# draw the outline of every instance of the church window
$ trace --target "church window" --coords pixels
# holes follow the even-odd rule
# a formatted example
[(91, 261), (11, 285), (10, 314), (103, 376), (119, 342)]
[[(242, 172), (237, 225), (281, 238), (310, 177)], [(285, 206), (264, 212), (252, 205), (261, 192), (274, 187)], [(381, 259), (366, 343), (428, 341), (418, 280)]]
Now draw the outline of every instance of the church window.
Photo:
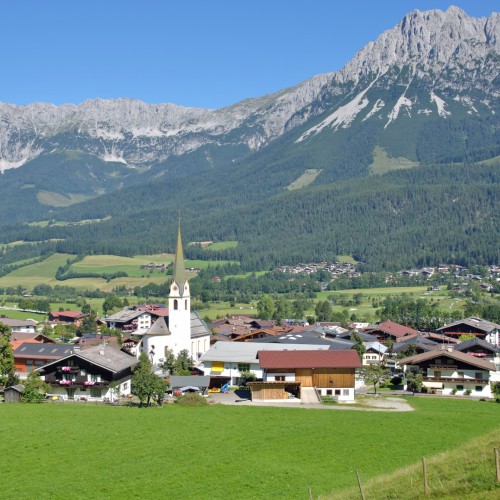
[(178, 310), (178, 301), (176, 298), (174, 301), (174, 310)]
[(186, 298), (185, 303), (185, 310), (188, 310), (188, 302)]

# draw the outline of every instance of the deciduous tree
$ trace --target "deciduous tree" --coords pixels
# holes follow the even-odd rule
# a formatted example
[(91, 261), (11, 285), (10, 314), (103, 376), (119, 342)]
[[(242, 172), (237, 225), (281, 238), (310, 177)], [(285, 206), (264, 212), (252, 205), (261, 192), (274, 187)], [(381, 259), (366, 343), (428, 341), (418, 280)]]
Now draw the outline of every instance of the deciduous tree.
[(369, 365), (361, 370), (360, 377), (366, 384), (373, 385), (375, 394), (377, 394), (377, 386), (378, 386), (390, 377), (390, 371), (382, 366), (378, 365)]

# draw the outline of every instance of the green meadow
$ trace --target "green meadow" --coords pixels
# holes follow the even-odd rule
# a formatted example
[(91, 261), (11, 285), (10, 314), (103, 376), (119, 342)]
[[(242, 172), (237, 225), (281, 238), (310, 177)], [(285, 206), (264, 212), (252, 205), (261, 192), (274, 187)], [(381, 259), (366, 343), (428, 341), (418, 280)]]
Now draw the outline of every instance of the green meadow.
[[(366, 481), (416, 463), (423, 457), (430, 458), (445, 451), (455, 449), (492, 431), (500, 439), (499, 405), (493, 403), (452, 399), (408, 398), (416, 410), (411, 412), (379, 412), (352, 410), (225, 406), (217, 405), (195, 408), (172, 405), (149, 408), (98, 406), (89, 404), (51, 403), (36, 405), (0, 404), (0, 455), (2, 459), (2, 497), (54, 499), (73, 498), (166, 498), (231, 499), (268, 498), (307, 499), (310, 487), (315, 497), (356, 486), (355, 469)], [(455, 463), (457, 469), (467, 464)]]

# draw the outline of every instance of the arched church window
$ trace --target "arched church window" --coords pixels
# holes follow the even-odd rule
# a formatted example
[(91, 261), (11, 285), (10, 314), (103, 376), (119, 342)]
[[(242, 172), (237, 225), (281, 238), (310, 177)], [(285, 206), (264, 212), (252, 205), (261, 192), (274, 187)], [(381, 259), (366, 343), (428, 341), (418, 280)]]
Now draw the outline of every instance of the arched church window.
[(186, 298), (185, 303), (185, 310), (188, 310), (188, 302)]
[(174, 299), (174, 310), (178, 310), (178, 300), (176, 299)]

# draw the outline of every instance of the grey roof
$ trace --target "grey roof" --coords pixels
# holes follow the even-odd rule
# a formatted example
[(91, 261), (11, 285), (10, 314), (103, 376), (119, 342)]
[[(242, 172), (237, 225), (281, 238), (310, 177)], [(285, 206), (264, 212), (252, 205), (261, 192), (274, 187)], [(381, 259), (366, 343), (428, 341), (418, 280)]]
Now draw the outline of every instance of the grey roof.
[(403, 341), (394, 343), (392, 347), (392, 352), (396, 353), (405, 349), (410, 345), (414, 345), (426, 351), (430, 351), (438, 348), (440, 344), (424, 337), (421, 337), (419, 333), (418, 335)]
[(249, 342), (259, 342), (269, 344), (304, 344), (325, 345), (331, 350), (348, 350), (356, 343), (349, 340), (329, 338), (324, 336), (315, 330), (308, 330), (301, 333), (292, 333), (256, 339)]
[(495, 330), (500, 330), (500, 325), (489, 321), (478, 318), (470, 317), (471, 318), (466, 318), (444, 326), (437, 329), (436, 331), (446, 330), (450, 327), (455, 326), (462, 324), (465, 324), (483, 331), (489, 333)]
[(79, 352), (75, 354), (76, 356), (114, 372), (119, 372), (133, 366), (138, 363), (137, 358), (109, 345), (104, 346), (97, 346)]
[(200, 359), (202, 362), (207, 361), (228, 361), (246, 363), (257, 363), (257, 351), (274, 350), (272, 351), (293, 350), (329, 350), (329, 344), (277, 344), (258, 342), (222, 342), (218, 341), (215, 345), (202, 355)]
[(25, 386), (22, 384), (19, 384), (15, 385), (5, 388), (4, 391), (11, 390), (13, 390), (21, 394), (24, 392)]
[(67, 356), (73, 352), (73, 345), (63, 344), (37, 343), (29, 343), (27, 342), (20, 345), (14, 352), (14, 357), (36, 357), (44, 359), (58, 359)]
[[(364, 342), (374, 342), (378, 341), (377, 337), (373, 335), (363, 332), (357, 332), (357, 334), (363, 343)], [(341, 334), (339, 334), (337, 338), (350, 339), (351, 339), (354, 332), (350, 331)]]
[(346, 329), (339, 326), (329, 325), (318, 325), (313, 327), (312, 328), (305, 331), (312, 331), (317, 332), (324, 335), (331, 336), (338, 336), (347, 332), (349, 332), (350, 331)]
[(33, 320), (24, 320), (5, 317), (0, 317), (0, 323), (10, 327), (33, 326), (33, 328), (35, 326), (39, 323)]
[(134, 309), (126, 308), (111, 315), (104, 318), (105, 321), (120, 322), (124, 323), (132, 320), (144, 314), (149, 314), (149, 312), (145, 311), (138, 310)]
[(384, 345), (377, 341), (373, 342), (363, 342), (364, 348), (365, 346), (366, 351), (371, 350), (372, 350), (379, 353), (380, 354), (384, 354), (387, 350), (387, 346)]
[(457, 351), (463, 351), (476, 345), (488, 350), (495, 354), (499, 349), (494, 345), (476, 337), (470, 340), (459, 343), (453, 348)]
[(162, 336), (163, 335), (171, 335), (171, 333), (163, 316), (160, 316), (153, 324), (150, 329), (146, 332), (146, 335)]
[(204, 337), (202, 336), (211, 335), (211, 333), (205, 322), (202, 320), (197, 311), (191, 311), (191, 317), (190, 315), (191, 325), (191, 338)]
[(203, 388), (209, 387), (210, 383), (210, 376), (170, 376), (170, 387), (173, 389), (188, 386), (192, 386), (196, 387)]

